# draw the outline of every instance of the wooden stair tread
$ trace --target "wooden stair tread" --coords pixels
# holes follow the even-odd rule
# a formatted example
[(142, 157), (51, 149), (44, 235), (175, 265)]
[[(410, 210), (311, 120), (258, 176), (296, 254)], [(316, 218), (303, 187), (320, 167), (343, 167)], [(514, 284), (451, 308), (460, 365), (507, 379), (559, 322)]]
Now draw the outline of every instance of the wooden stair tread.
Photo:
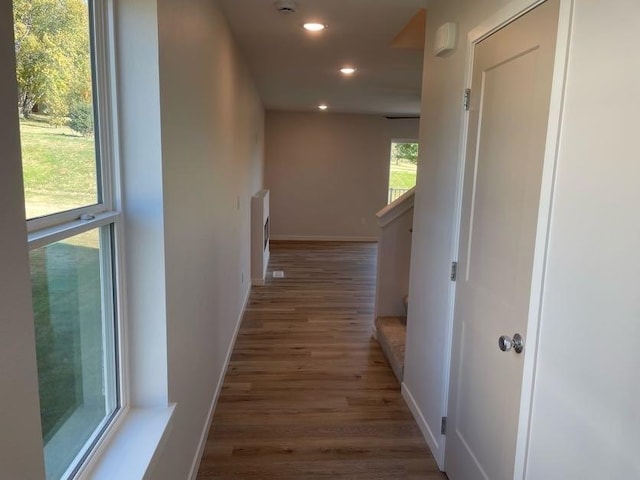
[(376, 320), (377, 339), (399, 382), (402, 382), (404, 367), (404, 361), (406, 338), (406, 317), (395, 316), (389, 317), (378, 317)]

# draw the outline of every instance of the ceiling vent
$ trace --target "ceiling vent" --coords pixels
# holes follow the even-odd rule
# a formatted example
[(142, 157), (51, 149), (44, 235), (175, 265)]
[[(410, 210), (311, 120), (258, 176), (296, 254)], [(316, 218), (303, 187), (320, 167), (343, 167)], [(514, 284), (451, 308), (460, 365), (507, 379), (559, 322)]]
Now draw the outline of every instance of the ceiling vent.
[(275, 2), (275, 6), (278, 12), (286, 14), (295, 13), (297, 9), (298, 5), (297, 1), (293, 0), (279, 0)]

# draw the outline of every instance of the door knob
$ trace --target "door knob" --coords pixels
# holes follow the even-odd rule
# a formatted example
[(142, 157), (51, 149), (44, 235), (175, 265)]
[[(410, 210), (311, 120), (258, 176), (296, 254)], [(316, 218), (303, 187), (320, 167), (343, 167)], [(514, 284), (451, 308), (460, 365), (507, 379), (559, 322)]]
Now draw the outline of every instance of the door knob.
[(513, 348), (517, 354), (523, 353), (524, 345), (524, 340), (520, 334), (516, 333), (511, 339), (509, 336), (501, 336), (498, 340), (498, 345), (501, 351), (505, 352), (509, 351)]

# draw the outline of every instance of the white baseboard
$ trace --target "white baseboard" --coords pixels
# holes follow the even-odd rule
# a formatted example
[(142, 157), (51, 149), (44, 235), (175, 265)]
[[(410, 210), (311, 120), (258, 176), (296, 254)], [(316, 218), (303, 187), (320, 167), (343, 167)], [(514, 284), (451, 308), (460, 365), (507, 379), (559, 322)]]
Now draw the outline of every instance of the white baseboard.
[(336, 242), (366, 242), (377, 243), (379, 239), (375, 236), (308, 236), (286, 235), (271, 235), (270, 241), (301, 241)]
[(402, 395), (406, 402), (415, 420), (433, 455), (440, 470), (444, 471), (444, 444), (439, 441), (438, 440), (429, 426), (414, 398), (406, 384), (403, 381), (401, 388)]
[(236, 322), (233, 335), (226, 356), (223, 369), (219, 377), (213, 399), (212, 400), (206, 422), (203, 429), (196, 456), (195, 455), (189, 475), (189, 480), (195, 480), (198, 472), (201, 460), (206, 444), (206, 442), (219, 396), (222, 388), (234, 347), (251, 291), (251, 284), (249, 284), (243, 300), (243, 304)]

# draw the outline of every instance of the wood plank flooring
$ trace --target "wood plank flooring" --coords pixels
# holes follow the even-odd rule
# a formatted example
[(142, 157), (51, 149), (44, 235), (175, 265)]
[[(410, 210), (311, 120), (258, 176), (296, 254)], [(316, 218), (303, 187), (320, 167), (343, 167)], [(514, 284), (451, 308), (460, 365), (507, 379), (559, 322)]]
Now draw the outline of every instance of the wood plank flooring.
[[(216, 410), (197, 478), (201, 480), (222, 479), (410, 479), (433, 480), (446, 478), (438, 469), (400, 393), (400, 387), (376, 342), (371, 339), (374, 306), (376, 245), (359, 243), (273, 242), (267, 285), (253, 287)], [(284, 279), (270, 278), (273, 270), (285, 271)]]

